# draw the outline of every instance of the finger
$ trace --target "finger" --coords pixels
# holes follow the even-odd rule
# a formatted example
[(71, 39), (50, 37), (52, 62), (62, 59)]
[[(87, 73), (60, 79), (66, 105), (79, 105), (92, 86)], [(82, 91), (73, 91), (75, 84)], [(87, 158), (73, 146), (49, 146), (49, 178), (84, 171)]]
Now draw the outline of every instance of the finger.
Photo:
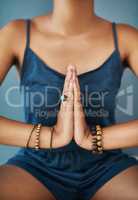
[(68, 105), (73, 105), (73, 96), (74, 98), (73, 89), (73, 80), (70, 80), (68, 91), (67, 95), (68, 97), (67, 96), (67, 101), (66, 101)]
[(60, 111), (61, 115), (64, 111), (65, 114), (65, 112), (69, 114), (70, 111), (72, 113), (74, 106), (74, 102), (73, 95), (74, 97), (73, 92), (73, 82), (70, 80), (68, 91), (66, 95), (67, 95), (67, 99), (61, 103), (60, 107)]
[(81, 91), (79, 81), (77, 74), (77, 71), (75, 69), (75, 73), (76, 77), (75, 75), (76, 80), (75, 78), (77, 88), (79, 93), (80, 91), (81, 93), (80, 89)]
[(60, 108), (63, 112), (63, 108), (65, 112), (66, 109), (66, 111), (74, 109), (73, 108), (73, 100), (74, 102), (73, 97), (73, 82), (72, 78), (73, 74), (73, 69), (72, 71), (73, 66), (69, 66), (68, 68), (68, 72), (66, 73), (71, 73), (71, 75), (67, 75), (66, 83), (63, 91), (63, 95), (67, 95), (67, 99), (61, 103), (61, 108)]
[(69, 83), (72, 77), (72, 65), (69, 65), (67, 68), (67, 73), (65, 79), (63, 90), (62, 94), (66, 94), (69, 86)]
[(74, 101), (77, 103), (81, 103), (81, 94), (80, 87), (77, 75), (75, 76), (74, 87)]
[(75, 76), (74, 87), (74, 108), (75, 116), (78, 118), (84, 117), (83, 118), (85, 117), (83, 108), (81, 100), (81, 93), (79, 83), (78, 78), (79, 77)]

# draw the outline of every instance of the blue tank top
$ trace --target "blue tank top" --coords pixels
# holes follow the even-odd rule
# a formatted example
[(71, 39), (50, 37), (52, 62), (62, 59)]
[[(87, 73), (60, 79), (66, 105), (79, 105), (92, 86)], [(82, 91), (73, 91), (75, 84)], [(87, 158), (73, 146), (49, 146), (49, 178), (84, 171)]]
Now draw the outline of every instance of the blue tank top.
[[(59, 70), (54, 69), (44, 62), (30, 47), (30, 19), (27, 19), (26, 22), (27, 27), (26, 32), (26, 46), (24, 54), (23, 63), (20, 76), (21, 76), (20, 83), (20, 91), (23, 98), (25, 117), (25, 122), (34, 124), (39, 122), (46, 126), (51, 126), (55, 124), (57, 120), (57, 114), (59, 110), (60, 106), (60, 98), (64, 85), (65, 75), (58, 71)], [(93, 70), (88, 71), (78, 75), (80, 85), (81, 93), (81, 99), (85, 114), (86, 120), (88, 124), (94, 124), (98, 123), (104, 126), (110, 125), (115, 123), (115, 113), (116, 99), (117, 93), (120, 87), (122, 74), (123, 74), (124, 67), (121, 60), (118, 45), (118, 40), (117, 36), (116, 23), (112, 21), (112, 27), (115, 47), (112, 53), (101, 66)]]

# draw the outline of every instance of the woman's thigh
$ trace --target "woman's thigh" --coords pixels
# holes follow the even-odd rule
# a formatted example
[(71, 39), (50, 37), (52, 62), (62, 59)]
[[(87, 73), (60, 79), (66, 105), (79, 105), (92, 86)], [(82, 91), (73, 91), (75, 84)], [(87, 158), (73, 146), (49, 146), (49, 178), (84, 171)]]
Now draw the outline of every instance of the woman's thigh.
[(91, 200), (138, 200), (138, 166), (132, 166), (134, 167), (130, 167), (112, 178), (112, 179), (105, 184), (104, 185), (103, 187), (99, 189)]
[(18, 200), (16, 199), (25, 200), (55, 200), (55, 199), (51, 192), (42, 184), (34, 177), (30, 174), (24, 170), (18, 167), (10, 165), (4, 165), (0, 167), (0, 200)]

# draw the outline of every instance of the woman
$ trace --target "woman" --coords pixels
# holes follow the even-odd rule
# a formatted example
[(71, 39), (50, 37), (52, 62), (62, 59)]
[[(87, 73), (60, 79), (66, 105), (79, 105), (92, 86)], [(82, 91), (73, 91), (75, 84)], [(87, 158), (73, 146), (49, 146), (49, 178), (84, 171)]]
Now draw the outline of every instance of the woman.
[[(127, 63), (131, 70), (138, 76), (138, 60), (137, 56), (138, 42), (138, 31), (134, 27), (123, 24), (116, 24), (99, 17), (94, 13), (94, 1), (90, 0), (72, 0), (58, 1), (54, 0), (54, 11), (46, 16), (39, 16), (29, 20), (16, 20), (9, 23), (0, 30), (0, 82), (2, 83), (12, 64), (16, 64), (21, 76), (21, 87), (25, 97), (28, 95), (32, 101), (28, 106), (25, 101), (25, 110), (26, 124), (0, 116), (0, 125), (1, 129), (0, 138), (0, 144), (19, 146), (23, 148), (13, 157), (8, 160), (4, 165), (0, 167), (0, 186), (1, 190), (0, 195), (1, 200), (17, 199), (32, 200), (52, 200), (56, 199), (61, 200), (67, 199), (72, 200), (79, 199), (92, 200), (123, 200), (121, 199), (134, 200), (138, 198), (138, 161), (122, 152), (121, 148), (138, 147), (138, 120), (120, 124), (115, 124), (114, 114), (115, 102), (115, 97), (119, 88), (122, 75), (125, 67), (123, 63)], [(100, 123), (103, 128), (103, 144), (104, 152), (99, 155), (93, 154), (91, 151), (92, 145), (91, 141), (93, 137), (92, 132), (89, 125)], [(36, 151), (34, 147), (34, 133), (30, 139), (29, 148), (26, 148), (26, 143), (32, 129), (32, 124), (37, 122), (43, 125), (41, 132), (41, 149)], [(57, 102), (57, 98), (60, 91), (69, 98), (68, 101)], [(49, 147), (51, 136), (50, 126), (55, 126), (52, 143), (52, 152)], [(41, 95), (47, 98), (48, 106), (42, 103)], [(87, 95), (96, 94), (96, 96), (85, 98), (87, 89)], [(45, 90), (49, 86), (50, 87), (45, 96)], [(83, 100), (81, 103), (81, 92), (83, 96)], [(57, 116), (54, 109), (59, 111)], [(54, 115), (50, 112), (53, 111)]]

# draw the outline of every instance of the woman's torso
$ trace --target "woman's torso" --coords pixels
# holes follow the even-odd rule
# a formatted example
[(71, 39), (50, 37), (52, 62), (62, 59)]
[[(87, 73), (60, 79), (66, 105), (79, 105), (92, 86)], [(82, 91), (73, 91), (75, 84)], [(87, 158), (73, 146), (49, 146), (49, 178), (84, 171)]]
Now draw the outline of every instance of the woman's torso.
[[(121, 79), (124, 68), (118, 46), (117, 30), (115, 24), (116, 23), (108, 24), (106, 32), (104, 29), (101, 34), (101, 30), (89, 33), (86, 37), (82, 36), (76, 37), (78, 36), (72, 37), (68, 40), (67, 38), (62, 38), (58, 35), (46, 33), (47, 39), (47, 43), (43, 40), (44, 34), (38, 37), (38, 33), (33, 32), (33, 25), (28, 21), (27, 25), (26, 44), (21, 72), (21, 87), (24, 101), (25, 117), (27, 122), (34, 123), (40, 122), (46, 125), (53, 125), (56, 121), (57, 114), (60, 103), (59, 99), (62, 92), (66, 72), (66, 68), (69, 63), (75, 64), (77, 68), (82, 97), (82, 102), (86, 116), (87, 123), (100, 123), (104, 126), (115, 123), (115, 110), (116, 96), (121, 83)], [(38, 39), (38, 38), (41, 37), (40, 44)]]

